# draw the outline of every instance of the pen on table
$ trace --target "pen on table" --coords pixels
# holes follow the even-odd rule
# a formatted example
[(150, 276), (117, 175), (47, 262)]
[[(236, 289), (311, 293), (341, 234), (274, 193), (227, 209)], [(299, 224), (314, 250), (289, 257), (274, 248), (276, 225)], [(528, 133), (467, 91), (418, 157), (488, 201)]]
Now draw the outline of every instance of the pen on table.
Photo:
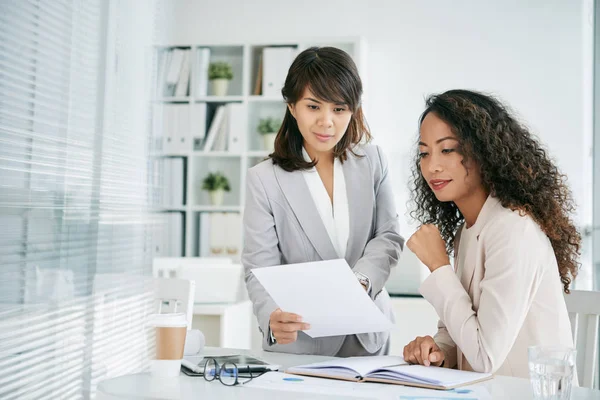
[(264, 367), (260, 367), (254, 366), (255, 367), (245, 366), (241, 366), (243, 367), (238, 367), (238, 372), (241, 373), (265, 373), (271, 371), (269, 368)]

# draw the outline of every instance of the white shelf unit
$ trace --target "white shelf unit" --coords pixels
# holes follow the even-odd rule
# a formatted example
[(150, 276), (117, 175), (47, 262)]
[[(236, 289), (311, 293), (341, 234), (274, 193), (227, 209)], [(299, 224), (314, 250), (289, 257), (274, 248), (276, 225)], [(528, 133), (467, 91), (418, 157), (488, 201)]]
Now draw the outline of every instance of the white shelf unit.
[[(193, 55), (199, 49), (210, 48), (210, 62), (225, 61), (232, 65), (234, 77), (229, 86), (228, 94), (224, 96), (214, 96), (210, 94), (210, 85), (206, 96), (197, 96), (196, 91), (199, 77), (195, 56), (190, 57), (191, 69), (189, 94), (185, 96), (162, 96), (156, 91), (157, 95), (152, 103), (159, 104), (188, 104), (192, 113), (194, 104), (207, 103), (206, 131), (200, 133), (195, 131), (194, 116), (190, 118), (188, 137), (205, 136), (209, 128), (216, 106), (229, 103), (242, 103), (247, 113), (247, 123), (245, 132), (241, 132), (244, 142), (243, 149), (237, 152), (221, 151), (208, 151), (193, 149), (192, 139), (188, 149), (172, 152), (153, 152), (152, 156), (159, 157), (184, 157), (184, 204), (171, 207), (156, 205), (155, 210), (169, 212), (175, 211), (184, 213), (183, 235), (184, 245), (184, 256), (214, 256), (201, 253), (203, 247), (199, 242), (208, 239), (201, 236), (200, 215), (206, 213), (244, 213), (246, 170), (266, 158), (271, 151), (263, 148), (261, 138), (256, 129), (260, 118), (271, 116), (282, 118), (285, 110), (285, 105), (281, 96), (264, 96), (254, 94), (260, 56), (264, 47), (293, 46), (296, 50), (295, 55), (310, 46), (333, 46), (343, 49), (351, 55), (357, 64), (365, 87), (366, 64), (364, 55), (366, 51), (365, 43), (362, 38), (340, 38), (318, 39), (307, 41), (279, 41), (255, 43), (231, 43), (211, 44), (205, 43), (167, 44), (154, 47), (156, 52), (174, 49), (189, 49)], [(223, 171), (230, 181), (231, 191), (225, 193), (223, 205), (218, 206), (210, 205), (208, 193), (201, 189), (203, 180), (208, 172)], [(241, 249), (233, 258), (238, 263)]]

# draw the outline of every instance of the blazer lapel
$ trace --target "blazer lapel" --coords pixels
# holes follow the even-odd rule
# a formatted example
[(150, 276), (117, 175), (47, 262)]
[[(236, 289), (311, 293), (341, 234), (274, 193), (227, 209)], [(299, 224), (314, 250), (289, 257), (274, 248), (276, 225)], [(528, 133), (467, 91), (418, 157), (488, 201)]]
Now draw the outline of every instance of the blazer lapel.
[(306, 235), (313, 246), (319, 255), (323, 260), (337, 259), (338, 257), (317, 209), (303, 175), (302, 171), (288, 172), (274, 165), (275, 175), (282, 191)]
[[(469, 230), (469, 235), (476, 235), (476, 240), (479, 241), (479, 236), (486, 224), (492, 217), (496, 208), (500, 203), (497, 199), (489, 195), (481, 210), (474, 225)], [(478, 253), (478, 248), (474, 248), (469, 254), (464, 253), (466, 258), (463, 264), (463, 271), (458, 271), (461, 283), (466, 290), (470, 293), (470, 291), (475, 271), (475, 267), (478, 262), (477, 251)], [(466, 225), (464, 225), (462, 229), (466, 229)]]
[(345, 179), (349, 213), (349, 234), (347, 247), (345, 257), (351, 267), (362, 257), (365, 246), (369, 239), (372, 232), (373, 208), (374, 201), (373, 186), (373, 176), (371, 171), (367, 164), (362, 162), (365, 158), (358, 158), (349, 153), (347, 160), (343, 164), (344, 177)]
[(470, 289), (475, 269), (474, 258), (467, 257), (467, 261), (463, 264), (463, 268), (459, 272), (459, 278), (462, 285), (468, 293), (470, 293)]
[[(472, 279), (474, 272), (474, 264), (469, 260), (468, 255), (463, 252), (463, 254), (460, 254), (460, 243), (462, 232), (466, 225), (463, 224), (459, 230), (455, 238), (455, 260), (456, 272), (461, 283), (464, 288), (468, 291), (470, 286), (470, 282)], [(459, 263), (462, 262), (461, 256), (467, 256), (463, 263), (462, 268), (458, 268)]]

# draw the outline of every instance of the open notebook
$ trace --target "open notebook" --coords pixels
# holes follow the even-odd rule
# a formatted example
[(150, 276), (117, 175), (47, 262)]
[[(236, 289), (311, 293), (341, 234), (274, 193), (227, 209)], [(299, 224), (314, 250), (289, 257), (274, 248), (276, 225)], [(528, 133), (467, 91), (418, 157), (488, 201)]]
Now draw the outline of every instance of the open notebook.
[(288, 368), (285, 372), (292, 374), (320, 377), (359, 382), (378, 382), (445, 390), (475, 383), (492, 378), (493, 374), (471, 372), (431, 366), (413, 365), (406, 363), (402, 357), (384, 356), (375, 356), (371, 357), (356, 357), (335, 359), (328, 361)]

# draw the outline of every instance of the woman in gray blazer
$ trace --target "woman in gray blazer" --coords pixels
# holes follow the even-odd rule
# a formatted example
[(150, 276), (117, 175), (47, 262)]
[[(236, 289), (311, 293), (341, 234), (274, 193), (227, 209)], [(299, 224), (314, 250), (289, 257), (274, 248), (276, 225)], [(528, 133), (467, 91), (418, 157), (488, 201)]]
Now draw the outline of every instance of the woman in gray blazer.
[[(263, 348), (270, 351), (337, 356), (351, 356), (385, 354), (389, 351), (389, 332), (384, 332), (320, 338), (312, 338), (301, 331), (308, 329), (310, 321), (302, 321), (301, 316), (280, 310), (252, 273), (253, 268), (344, 258), (377, 306), (393, 321), (389, 297), (384, 288), (392, 267), (397, 263), (404, 241), (399, 234), (399, 228), (386, 159), (378, 147), (366, 144), (371, 139), (361, 107), (362, 84), (356, 66), (348, 54), (331, 46), (304, 50), (291, 65), (282, 93), (287, 106), (285, 117), (276, 138), (274, 152), (265, 160), (248, 171), (244, 227), (245, 243), (242, 256), (247, 287), (263, 337)], [(336, 308), (335, 303), (322, 306)]]

